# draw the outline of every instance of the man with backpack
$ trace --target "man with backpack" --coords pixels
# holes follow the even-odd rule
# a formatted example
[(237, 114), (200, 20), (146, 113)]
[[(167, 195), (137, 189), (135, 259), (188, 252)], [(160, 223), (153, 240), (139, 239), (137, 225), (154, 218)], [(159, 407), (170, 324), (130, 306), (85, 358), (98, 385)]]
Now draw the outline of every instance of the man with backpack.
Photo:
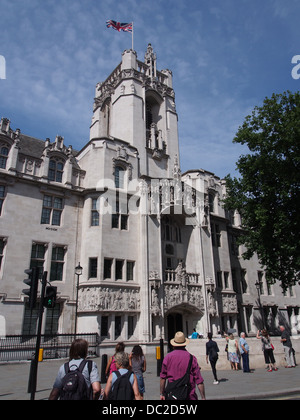
[(49, 397), (49, 400), (84, 400), (99, 399), (101, 391), (101, 387), (99, 374), (97, 366), (92, 360), (86, 360), (88, 352), (88, 341), (81, 339), (75, 339), (72, 344), (70, 349), (69, 362), (67, 362), (61, 366)]
[[(205, 400), (205, 392), (204, 383), (196, 357), (192, 355), (186, 350), (186, 346), (189, 342), (189, 339), (186, 339), (183, 332), (177, 332), (174, 338), (170, 342), (174, 350), (166, 355), (163, 361), (160, 376), (160, 400), (197, 400), (196, 386), (197, 384), (202, 400)], [(165, 385), (168, 380), (167, 386)]]
[(140, 400), (142, 399), (139, 392), (137, 379), (135, 374), (129, 368), (129, 357), (127, 353), (123, 352), (119, 352), (115, 354), (115, 362), (118, 370), (111, 373), (109, 376), (104, 392), (104, 399), (113, 400)]

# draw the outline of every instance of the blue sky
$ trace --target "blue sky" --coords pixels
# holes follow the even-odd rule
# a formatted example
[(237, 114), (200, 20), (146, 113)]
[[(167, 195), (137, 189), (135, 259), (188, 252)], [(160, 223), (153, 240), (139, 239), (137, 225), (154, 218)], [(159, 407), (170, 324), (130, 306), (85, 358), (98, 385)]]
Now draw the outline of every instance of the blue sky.
[(201, 168), (208, 170), (223, 178), (228, 173), (234, 174), (237, 158), (247, 150), (231, 142), (239, 126), (256, 105), (261, 105), (265, 97), (288, 90), (300, 91), (300, 81), (292, 78), (292, 57), (300, 54), (300, 0), (74, 0), (0, 0), (1, 30), (0, 56), (4, 56), (6, 63), (6, 80), (0, 80), (0, 115), (9, 118), (13, 129), (20, 128), (22, 133), (43, 139), (49, 137), (52, 142), (57, 134), (64, 136), (66, 144), (80, 150), (89, 139), (89, 132), (95, 88), (98, 81), (103, 81), (120, 62), (122, 52), (131, 47), (131, 34), (116, 31), (106, 28), (105, 21), (109, 19), (125, 22), (134, 22), (134, 48), (137, 52), (139, 60), (143, 60), (147, 45), (151, 43), (157, 55), (158, 70), (167, 68), (172, 70), (179, 124), (180, 155), (182, 171)]

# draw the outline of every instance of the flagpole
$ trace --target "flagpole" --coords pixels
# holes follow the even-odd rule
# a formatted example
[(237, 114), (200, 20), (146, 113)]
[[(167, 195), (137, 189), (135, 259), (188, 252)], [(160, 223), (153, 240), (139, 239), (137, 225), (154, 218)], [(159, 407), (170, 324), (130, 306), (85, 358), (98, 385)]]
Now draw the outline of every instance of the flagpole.
[(134, 50), (134, 43), (133, 36), (134, 32), (133, 21), (132, 24), (132, 50)]

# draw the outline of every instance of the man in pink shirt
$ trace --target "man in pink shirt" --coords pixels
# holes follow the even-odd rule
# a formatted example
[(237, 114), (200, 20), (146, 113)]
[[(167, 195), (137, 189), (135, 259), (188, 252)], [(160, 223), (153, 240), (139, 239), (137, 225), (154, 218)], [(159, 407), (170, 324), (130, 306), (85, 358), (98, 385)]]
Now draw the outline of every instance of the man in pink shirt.
[[(189, 341), (182, 332), (176, 332), (174, 339), (170, 340), (170, 342), (173, 347), (173, 351), (167, 354), (163, 361), (160, 376), (160, 399), (165, 400), (165, 391), (166, 381), (172, 382), (182, 377), (186, 372), (189, 365), (190, 358), (190, 354), (185, 348)], [(198, 400), (195, 388), (197, 384), (202, 400), (205, 400), (205, 392), (204, 383), (196, 357), (194, 355), (190, 372), (190, 381), (191, 387), (188, 400)]]

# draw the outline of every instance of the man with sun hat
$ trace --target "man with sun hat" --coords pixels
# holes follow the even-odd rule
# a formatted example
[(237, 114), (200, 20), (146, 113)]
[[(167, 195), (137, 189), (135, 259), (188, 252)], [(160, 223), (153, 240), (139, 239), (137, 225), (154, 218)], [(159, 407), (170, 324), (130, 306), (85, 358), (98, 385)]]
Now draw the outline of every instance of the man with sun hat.
[[(170, 340), (170, 342), (174, 350), (166, 355), (163, 361), (160, 376), (160, 399), (165, 400), (165, 389), (166, 381), (172, 382), (184, 376), (189, 365), (191, 354), (185, 349), (190, 340), (186, 338), (183, 332), (180, 331), (176, 333), (174, 338)], [(192, 356), (192, 362), (190, 372), (190, 384), (191, 386), (188, 400), (197, 400), (198, 398), (196, 392), (196, 386), (197, 384), (202, 400), (205, 400), (205, 395), (204, 380), (201, 374), (196, 356)]]

